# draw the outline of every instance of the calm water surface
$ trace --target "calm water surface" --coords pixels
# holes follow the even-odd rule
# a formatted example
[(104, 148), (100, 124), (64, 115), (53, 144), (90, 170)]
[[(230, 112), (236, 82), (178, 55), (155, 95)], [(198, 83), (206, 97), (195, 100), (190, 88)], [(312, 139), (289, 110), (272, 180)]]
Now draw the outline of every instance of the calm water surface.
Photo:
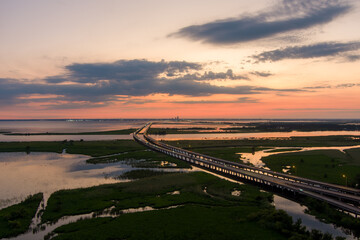
[[(8, 206), (23, 200), (27, 195), (39, 192), (44, 192), (45, 198), (45, 204), (50, 194), (57, 190), (92, 186), (107, 183), (113, 183), (119, 181), (112, 178), (132, 169), (129, 165), (119, 163), (94, 165), (84, 163), (89, 157), (84, 155), (48, 153), (0, 153), (0, 208)], [(314, 228), (322, 231), (331, 233), (335, 236), (344, 236), (348, 239), (354, 239), (351, 235), (347, 235), (340, 229), (336, 229), (333, 225), (322, 223), (310, 215), (304, 213), (305, 208), (294, 202), (277, 196), (274, 196), (274, 204), (276, 208), (285, 210), (294, 220), (301, 218), (304, 226), (310, 229)], [(21, 235), (13, 239), (42, 239), (44, 235), (57, 227), (79, 219), (82, 217), (91, 217), (92, 213), (83, 215), (67, 217), (61, 220), (53, 226), (47, 224), (45, 230), (34, 234), (30, 232)], [(195, 171), (200, 169), (194, 168)]]
[[(138, 128), (144, 125), (148, 120), (85, 120), (79, 121), (61, 120), (53, 121), (39, 120), (37, 121), (0, 121), (0, 133), (71, 133), (92, 132), (116, 130), (134, 128)], [(124, 135), (43, 135), (21, 136), (16, 136), (0, 134), (0, 142), (36, 141), (56, 141), (71, 140), (78, 141), (82, 139), (86, 141), (106, 140), (127, 139), (132, 139), (132, 135), (128, 134)]]
[[(324, 147), (277, 147), (269, 149), (253, 152), (255, 153), (239, 153), (237, 154), (241, 155), (241, 160), (245, 162), (248, 162), (252, 164), (257, 167), (263, 167), (266, 165), (265, 164), (261, 159), (268, 156), (277, 154), (290, 153), (301, 152), (319, 150), (338, 150), (342, 152), (344, 152), (349, 149), (356, 148), (360, 148), (360, 145), (356, 145), (354, 146)], [(285, 150), (289, 148), (289, 151), (277, 152), (270, 152), (273, 150)], [(300, 149), (298, 150), (290, 150), (291, 149)]]
[[(112, 178), (134, 168), (122, 163), (102, 164), (92, 165), (85, 162), (89, 157), (84, 155), (48, 153), (0, 153), (0, 209), (19, 202), (31, 194), (43, 191), (45, 198), (45, 203), (50, 194), (57, 190), (92, 186), (107, 183), (120, 182)], [(0, 121), (0, 132), (34, 133), (39, 132), (88, 132), (135, 128), (142, 126), (148, 120), (122, 121), (100, 121), (93, 121)], [(298, 132), (256, 133), (180, 134), (153, 136), (158, 139), (169, 140), (179, 140), (183, 139), (194, 140), (222, 139), (284, 137), (299, 136), (356, 135), (360, 135), (360, 132), (346, 131), (326, 131), (324, 132)], [(324, 232), (328, 232), (336, 236), (345, 236), (349, 239), (354, 239), (351, 235), (347, 235), (340, 229), (336, 229), (333, 225), (324, 223), (303, 212), (306, 208), (294, 202), (274, 195), (274, 204), (276, 208), (285, 210), (295, 220), (300, 217), (304, 225), (309, 229), (315, 228)], [(131, 139), (132, 135), (78, 135), (10, 136), (0, 135), (0, 141), (51, 141), (76, 140), (98, 140)], [(278, 154), (262, 151), (254, 157), (248, 156), (249, 160), (259, 164), (259, 159), (267, 154)], [(38, 239), (39, 235), (26, 234), (16, 239)], [(209, 125), (200, 123), (196, 126), (183, 123), (183, 127), (212, 127)], [(67, 219), (59, 226), (66, 223), (72, 219)], [(305, 152), (305, 147), (300, 150)], [(242, 157), (246, 157), (242, 152)], [(223, 125), (228, 126), (227, 122)], [(172, 127), (169, 123), (168, 127)]]
[(127, 120), (76, 120), (62, 120), (50, 121), (46, 120), (28, 121), (0, 121), (0, 132), (25, 133), (44, 133), (48, 132), (57, 133), (72, 133), (89, 132), (104, 131), (125, 129), (132, 128), (137, 128), (144, 125), (148, 120), (132, 120)]
[[(347, 239), (352, 240), (357, 239), (352, 234), (345, 230), (340, 228), (336, 228), (333, 224), (324, 223), (320, 221), (313, 216), (305, 213), (306, 207), (301, 205), (298, 203), (274, 194), (274, 200), (273, 204), (276, 209), (280, 209), (285, 211), (292, 217), (294, 222), (301, 218), (302, 223), (308, 230), (315, 229), (322, 231), (324, 233), (328, 232), (334, 236), (334, 237), (339, 236), (345, 237)], [(241, 185), (245, 183), (243, 183), (214, 173), (199, 168), (193, 167), (199, 171), (203, 171), (229, 181), (237, 183)], [(241, 195), (241, 193), (238, 194)]]
[(333, 224), (324, 223), (320, 221), (313, 216), (305, 213), (306, 207), (299, 204), (295, 202), (279, 196), (274, 194), (274, 206), (278, 209), (284, 210), (292, 217), (294, 222), (301, 218), (302, 223), (308, 230), (315, 229), (322, 231), (324, 233), (328, 232), (333, 235), (333, 237), (339, 236), (344, 237), (349, 240), (356, 239), (354, 236), (340, 228), (336, 228)]
[(87, 187), (101, 184), (118, 182), (120, 181), (112, 178), (132, 169), (131, 166), (122, 163), (102, 164), (86, 164), (86, 159), (90, 158), (84, 155), (49, 153), (38, 153), (34, 152), (29, 154), (23, 153), (0, 153), (0, 209), (19, 202), (27, 197), (28, 195), (43, 192), (46, 199), (55, 191), (62, 189), (69, 189), (83, 187)]
[(12, 135), (8, 135), (0, 134), (0, 142), (21, 142), (42, 141), (62, 141), (67, 140), (80, 141), (81, 139), (85, 141), (90, 141), (117, 140), (121, 139), (119, 140), (133, 139), (132, 134), (122, 135), (32, 135), (28, 136), (24, 135), (18, 136)]

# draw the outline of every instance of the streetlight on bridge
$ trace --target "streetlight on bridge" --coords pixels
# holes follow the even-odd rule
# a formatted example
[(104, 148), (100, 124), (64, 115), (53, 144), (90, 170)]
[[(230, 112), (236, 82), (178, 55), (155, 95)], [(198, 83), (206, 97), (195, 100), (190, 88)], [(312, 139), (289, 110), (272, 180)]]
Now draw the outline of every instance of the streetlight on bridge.
[(348, 182), (348, 177), (344, 174), (343, 173), (342, 177), (345, 178), (346, 186), (347, 188)]

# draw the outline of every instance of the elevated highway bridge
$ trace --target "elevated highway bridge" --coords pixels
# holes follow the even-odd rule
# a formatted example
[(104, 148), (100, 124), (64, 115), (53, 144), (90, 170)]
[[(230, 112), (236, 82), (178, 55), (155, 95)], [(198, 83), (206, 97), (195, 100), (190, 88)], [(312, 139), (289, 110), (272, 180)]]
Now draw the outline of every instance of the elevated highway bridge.
[(198, 153), (172, 146), (156, 140), (147, 135), (147, 131), (152, 123), (148, 123), (133, 134), (134, 139), (152, 150), (160, 152), (187, 162), (191, 164), (216, 173), (237, 179), (244, 180), (292, 192), (292, 193), (310, 197), (326, 202), (339, 209), (356, 217), (360, 217), (360, 190), (352, 188), (322, 182), (290, 175), (288, 174), (280, 173), (265, 169), (225, 160)]

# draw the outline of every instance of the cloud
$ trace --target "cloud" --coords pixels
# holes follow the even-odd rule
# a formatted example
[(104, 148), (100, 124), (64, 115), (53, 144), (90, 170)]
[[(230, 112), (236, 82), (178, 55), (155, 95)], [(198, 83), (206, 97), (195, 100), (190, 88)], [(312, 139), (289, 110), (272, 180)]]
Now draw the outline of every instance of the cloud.
[(360, 87), (360, 83), (342, 83), (344, 84), (330, 85), (319, 85), (307, 87), (302, 88), (305, 90), (309, 90), (326, 89), (337, 89), (341, 88), (343, 89), (345, 88)]
[(360, 60), (360, 54), (356, 55), (349, 55), (345, 56), (346, 60), (350, 62), (352, 62)]
[(191, 104), (214, 104), (231, 103), (257, 103), (258, 101), (257, 99), (246, 97), (242, 97), (234, 100), (217, 100), (219, 101), (213, 100), (198, 100), (180, 101), (172, 101), (171, 103)]
[[(216, 94), (249, 95), (272, 91), (281, 92), (305, 91), (297, 89), (275, 89), (248, 85), (236, 86), (217, 86), (210, 83), (213, 79), (225, 79), (229, 80), (244, 79), (243, 76), (234, 74), (231, 69), (225, 72), (203, 72), (203, 64), (181, 61), (174, 61), (170, 62), (162, 61), (157, 62), (145, 60), (121, 60), (110, 63), (74, 63), (64, 67), (67, 71), (64, 75), (52, 76), (34, 81), (13, 79), (0, 79), (0, 104), (5, 105), (29, 103), (40, 104), (46, 108), (54, 107), (54, 109), (86, 108), (91, 105), (94, 107), (101, 107), (112, 103), (129, 104), (142, 104), (151, 101), (131, 99), (131, 97), (141, 97), (156, 94), (178, 95), (194, 97), (205, 96), (210, 96)], [(251, 101), (243, 97), (242, 101)]]
[(196, 73), (190, 74), (186, 74), (181, 77), (178, 75), (173, 74), (171, 75), (168, 74), (165, 76), (170, 77), (175, 77), (176, 80), (195, 80), (199, 81), (206, 80), (250, 80), (248, 76), (244, 75), (238, 75), (234, 74), (232, 70), (230, 69), (229, 69), (225, 72), (217, 72), (209, 71), (202, 74)]
[(275, 6), (269, 10), (261, 12), (251, 16), (243, 16), (238, 18), (234, 18), (219, 20), (199, 25), (194, 25), (185, 27), (169, 35), (169, 37), (177, 37), (186, 38), (197, 41), (201, 41), (217, 45), (228, 44), (234, 44), (272, 37), (279, 34), (293, 32), (291, 31), (302, 30), (330, 22), (336, 18), (348, 12), (353, 8), (350, 5), (336, 0), (282, 0)]
[(356, 109), (352, 109), (338, 108), (275, 108), (272, 110), (281, 111), (341, 111), (339, 112), (345, 111), (343, 112), (350, 111), (360, 111), (360, 108)]
[[(224, 80), (228, 79), (232, 80), (243, 79), (248, 79), (247, 77), (234, 74), (230, 68), (227, 72), (201, 72), (203, 65), (196, 63), (181, 61), (168, 62), (164, 61), (156, 62), (145, 60), (121, 60), (111, 63), (91, 63), (81, 64), (75, 63), (65, 67), (68, 73), (62, 76), (49, 77), (44, 80), (51, 84), (56, 84), (68, 82), (74, 83), (76, 85), (69, 85), (75, 88), (78, 86), (82, 87), (88, 93), (97, 96), (96, 92), (101, 93), (101, 96), (107, 95), (118, 95), (145, 96), (156, 93), (163, 93), (173, 95), (175, 94), (193, 96), (206, 96), (219, 93), (238, 94), (252, 94), (258, 92), (256, 88), (251, 86), (231, 87), (225, 87), (215, 86), (201, 81), (206, 80), (213, 80), (217, 79)], [(81, 84), (87, 84), (85, 87)], [(63, 86), (58, 87), (63, 88)]]
[(109, 106), (110, 104), (106, 102), (101, 103), (87, 102), (69, 102), (67, 103), (46, 103), (41, 106), (45, 108), (46, 109), (56, 110), (73, 109), (89, 109)]
[(183, 61), (176, 61), (166, 62), (163, 60), (159, 62), (154, 62), (143, 59), (137, 60), (121, 60), (111, 63), (88, 63), (82, 64), (76, 63), (66, 66), (65, 68), (70, 73), (66, 76), (58, 76), (46, 78), (47, 82), (56, 83), (62, 82), (69, 80), (73, 82), (84, 83), (97, 82), (100, 80), (118, 80), (120, 79), (126, 81), (140, 81), (157, 77), (159, 74), (163, 73), (169, 75), (174, 75), (174, 74), (187, 72), (191, 70), (201, 70), (202, 65), (198, 63), (187, 62)]
[(360, 87), (360, 83), (343, 83), (345, 84), (340, 84), (336, 85), (336, 88), (349, 88), (356, 87)]
[(253, 71), (252, 73), (251, 71), (251, 74), (256, 76), (263, 77), (268, 77), (274, 75), (272, 73), (268, 72)]
[[(278, 49), (270, 51), (263, 52), (257, 55), (253, 55), (252, 58), (258, 62), (275, 61), (279, 61), (285, 59), (302, 59), (324, 57), (343, 56), (343, 54), (348, 52), (360, 50), (360, 42), (350, 42), (346, 43), (334, 42), (324, 42), (322, 43), (318, 43), (310, 45), (299, 46), (295, 46)], [(357, 60), (357, 56), (353, 56), (353, 61)]]

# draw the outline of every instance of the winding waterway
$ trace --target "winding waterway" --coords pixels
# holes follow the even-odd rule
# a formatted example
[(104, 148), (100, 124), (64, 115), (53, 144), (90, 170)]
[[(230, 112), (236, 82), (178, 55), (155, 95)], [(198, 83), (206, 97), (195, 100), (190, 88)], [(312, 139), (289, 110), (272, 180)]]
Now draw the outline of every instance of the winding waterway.
[[(303, 152), (307, 151), (320, 150), (338, 150), (342, 152), (349, 149), (356, 148), (360, 148), (360, 145), (357, 145), (353, 146), (345, 146), (323, 147), (277, 147), (254, 152), (252, 153), (237, 153), (242, 156), (240, 158), (243, 162), (247, 163), (251, 163), (253, 165), (257, 167), (263, 167), (266, 165), (265, 164), (261, 159), (268, 156), (277, 154), (288, 153)], [(281, 152), (271, 152), (274, 150), (281, 150)], [(287, 151), (285, 150), (290, 149)]]

